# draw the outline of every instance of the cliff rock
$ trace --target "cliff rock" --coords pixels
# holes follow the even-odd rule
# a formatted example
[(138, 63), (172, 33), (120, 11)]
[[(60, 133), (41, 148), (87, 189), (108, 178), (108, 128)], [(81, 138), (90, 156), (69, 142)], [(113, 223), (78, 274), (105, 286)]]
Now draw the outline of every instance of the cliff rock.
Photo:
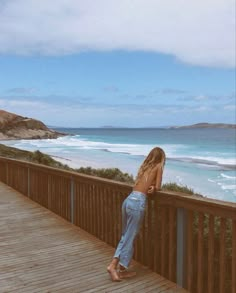
[(17, 139), (35, 139), (52, 138), (56, 138), (65, 134), (57, 132), (48, 128), (43, 122), (31, 118), (25, 117), (20, 116), (0, 109), (0, 140)]

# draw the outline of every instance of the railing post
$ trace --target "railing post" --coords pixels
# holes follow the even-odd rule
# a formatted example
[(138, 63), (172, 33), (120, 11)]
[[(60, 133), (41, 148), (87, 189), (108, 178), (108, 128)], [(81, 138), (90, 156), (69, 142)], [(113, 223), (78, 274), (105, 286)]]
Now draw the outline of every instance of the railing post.
[(74, 180), (72, 176), (71, 178), (71, 183), (70, 181), (71, 186), (70, 190), (71, 204), (70, 208), (71, 210), (71, 223), (74, 224)]
[(177, 211), (177, 284), (181, 286), (182, 287), (184, 287), (185, 279), (185, 256), (186, 236), (186, 214), (184, 209), (182, 208), (178, 208)]
[(8, 186), (8, 178), (9, 180), (8, 175), (9, 177), (8, 170), (8, 161), (6, 164), (6, 183)]
[(30, 168), (29, 165), (27, 171), (28, 175), (27, 173), (28, 178), (27, 182), (28, 180), (27, 185), (27, 196), (30, 197)]
[(48, 204), (48, 208), (51, 210), (53, 210), (52, 198), (53, 194), (52, 196), (53, 192), (52, 190), (53, 186), (52, 187), (53, 183), (52, 176), (49, 172), (47, 178), (47, 192)]

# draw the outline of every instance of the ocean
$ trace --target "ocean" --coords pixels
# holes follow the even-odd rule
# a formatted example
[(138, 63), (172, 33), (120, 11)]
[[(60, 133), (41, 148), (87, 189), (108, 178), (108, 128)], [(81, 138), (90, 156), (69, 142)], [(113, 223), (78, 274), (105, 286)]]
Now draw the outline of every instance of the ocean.
[(211, 128), (187, 129), (153, 128), (88, 128), (55, 128), (55, 130), (67, 133), (68, 135), (55, 139), (27, 140), (16, 140), (2, 141), (4, 144), (31, 151), (39, 150), (52, 156), (56, 159), (74, 168), (89, 166), (96, 168), (119, 168), (122, 172), (127, 172), (136, 176), (139, 167), (145, 157), (153, 147), (160, 146), (166, 152), (167, 158), (163, 178), (163, 183), (174, 182), (183, 186), (187, 186), (195, 191), (195, 192), (207, 197), (227, 201), (236, 202), (236, 129), (230, 129)]

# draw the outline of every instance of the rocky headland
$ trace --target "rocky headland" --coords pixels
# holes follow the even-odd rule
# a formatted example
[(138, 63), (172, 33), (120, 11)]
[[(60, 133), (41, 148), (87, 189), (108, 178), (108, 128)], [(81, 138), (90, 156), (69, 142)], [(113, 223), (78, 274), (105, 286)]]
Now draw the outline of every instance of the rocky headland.
[(59, 137), (65, 135), (64, 133), (61, 133), (48, 128), (44, 123), (38, 120), (31, 118), (25, 117), (12, 113), (0, 109), (0, 140), (19, 139), (43, 139), (47, 138), (51, 139)]

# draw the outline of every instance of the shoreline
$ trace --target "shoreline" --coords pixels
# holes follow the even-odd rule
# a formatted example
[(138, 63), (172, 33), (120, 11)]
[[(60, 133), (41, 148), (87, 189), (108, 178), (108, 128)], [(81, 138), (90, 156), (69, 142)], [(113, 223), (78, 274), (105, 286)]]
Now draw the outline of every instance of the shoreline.
[[(83, 164), (81, 160), (81, 163), (75, 162), (71, 159), (58, 156), (49, 154), (49, 156), (50, 156), (57, 161), (65, 165), (66, 165), (71, 168), (75, 169), (79, 169), (81, 167), (88, 167), (84, 165)], [(92, 165), (91, 167), (93, 167)]]
[[(134, 165), (133, 171), (128, 168), (123, 168), (122, 166), (112, 163), (114, 162), (109, 161), (109, 163), (105, 162), (97, 161), (81, 157), (82, 156), (76, 157), (76, 158), (72, 156), (70, 157), (66, 157), (58, 156), (53, 154), (47, 153), (50, 156), (57, 161), (70, 167), (74, 169), (78, 169), (82, 167), (90, 167), (98, 169), (114, 168), (118, 168), (119, 169), (123, 172), (125, 173), (129, 173), (131, 175), (136, 176), (136, 169)], [(139, 165), (137, 164), (136, 164), (137, 166)]]

